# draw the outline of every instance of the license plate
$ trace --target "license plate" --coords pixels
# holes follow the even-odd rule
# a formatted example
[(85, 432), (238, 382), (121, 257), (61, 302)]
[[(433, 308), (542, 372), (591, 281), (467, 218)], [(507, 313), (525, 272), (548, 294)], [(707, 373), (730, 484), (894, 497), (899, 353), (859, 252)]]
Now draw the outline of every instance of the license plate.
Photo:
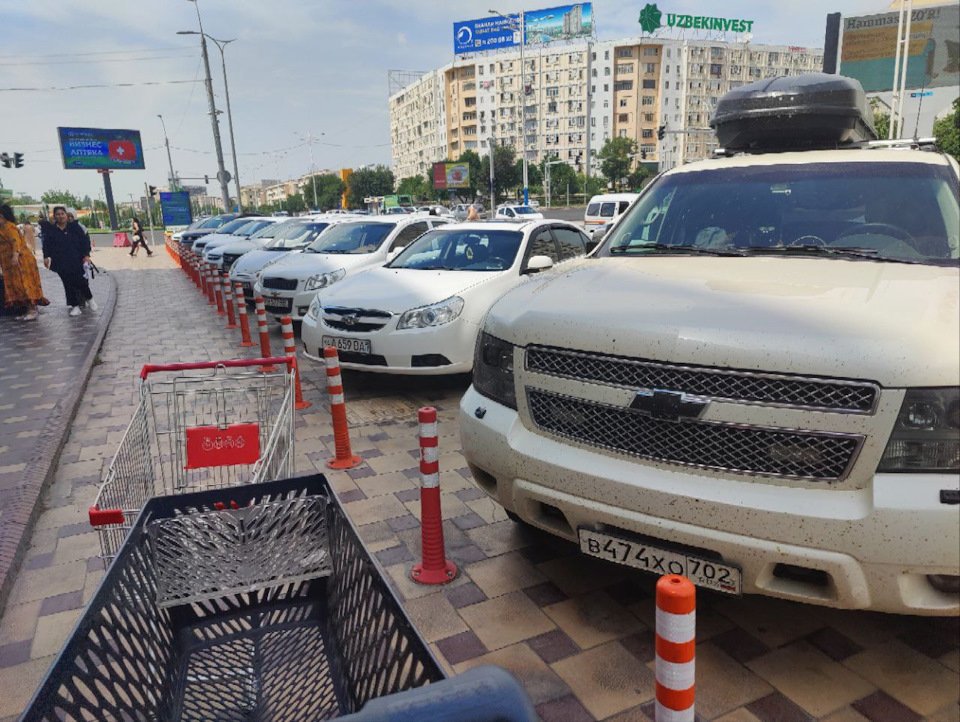
[(650, 545), (581, 528), (579, 534), (581, 552), (587, 555), (629, 566), (658, 575), (679, 574), (686, 577), (697, 586), (736, 596), (741, 596), (741, 570), (734, 566)]
[(323, 346), (334, 346), (337, 350), (365, 354), (371, 354), (371, 344), (370, 340), (344, 338), (327, 336), (323, 336), (322, 339)]
[(291, 299), (281, 298), (264, 298), (264, 304), (266, 308), (274, 308), (289, 309), (292, 303)]
[(245, 292), (253, 293), (253, 287), (252, 283), (248, 282), (242, 282), (242, 287)]

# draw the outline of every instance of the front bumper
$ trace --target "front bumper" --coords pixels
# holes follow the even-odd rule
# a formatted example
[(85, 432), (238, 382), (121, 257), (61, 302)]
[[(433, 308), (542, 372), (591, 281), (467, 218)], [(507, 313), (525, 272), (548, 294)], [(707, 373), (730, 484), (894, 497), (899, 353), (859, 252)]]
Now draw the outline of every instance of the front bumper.
[(254, 295), (261, 295), (264, 299), (266, 312), (277, 320), (288, 315), (293, 321), (301, 321), (305, 316), (313, 299), (319, 291), (302, 291), (263, 289), (260, 284), (255, 284), (253, 288)]
[[(535, 526), (576, 542), (579, 526), (615, 534), (622, 531), (720, 554), (724, 561), (743, 568), (743, 593), (756, 593), (833, 607), (925, 615), (960, 616), (960, 594), (939, 592), (927, 581), (927, 574), (960, 575), (960, 507), (940, 503), (939, 490), (957, 488), (957, 477), (945, 474), (878, 474), (862, 489), (843, 491), (827, 487), (799, 488), (767, 484), (744, 477), (740, 480), (693, 469), (668, 470), (632, 460), (601, 454), (534, 433), (524, 426), (516, 412), (478, 394), (472, 386), (462, 398), (459, 417), (464, 453), (479, 487), (502, 505)], [(826, 573), (826, 585), (791, 579), (777, 572), (785, 566)]]

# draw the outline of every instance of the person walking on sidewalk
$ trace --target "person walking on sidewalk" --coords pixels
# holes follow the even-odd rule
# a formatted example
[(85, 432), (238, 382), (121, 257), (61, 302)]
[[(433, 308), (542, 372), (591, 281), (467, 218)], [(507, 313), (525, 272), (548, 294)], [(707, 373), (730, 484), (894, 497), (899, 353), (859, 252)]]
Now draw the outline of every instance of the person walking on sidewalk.
[(139, 218), (134, 217), (132, 223), (132, 234), (133, 240), (131, 250), (129, 256), (136, 256), (140, 245), (146, 250), (148, 257), (151, 257), (153, 254), (146, 242), (142, 224)]
[(0, 206), (0, 270), (3, 276), (4, 298), (4, 306), (24, 309), (16, 320), (31, 321), (37, 318), (37, 305), (48, 305), (48, 301), (43, 295), (40, 278), (35, 259), (16, 225), (15, 215), (9, 205), (4, 204)]
[(35, 229), (30, 218), (27, 218), (20, 227), (20, 230), (24, 240), (31, 251), (31, 253), (35, 253), (37, 247)]
[(53, 213), (54, 223), (44, 220), (40, 221), (43, 243), (44, 265), (59, 275), (63, 284), (70, 316), (80, 316), (81, 306), (85, 304), (92, 312), (99, 309), (92, 297), (88, 281), (84, 274), (84, 263), (90, 261), (91, 245), (90, 238), (76, 221), (69, 222), (65, 206), (56, 206)]

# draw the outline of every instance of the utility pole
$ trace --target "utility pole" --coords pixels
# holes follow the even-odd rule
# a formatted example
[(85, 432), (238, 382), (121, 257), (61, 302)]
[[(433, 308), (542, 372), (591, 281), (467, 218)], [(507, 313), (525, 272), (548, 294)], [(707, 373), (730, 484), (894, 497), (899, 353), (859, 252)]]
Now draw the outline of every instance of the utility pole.
[(153, 198), (150, 192), (148, 183), (144, 182), (145, 189), (147, 206), (149, 226), (150, 228), (150, 237), (151, 245), (154, 241), (154, 229), (153, 216), (151, 206), (151, 202)]
[(222, 71), (224, 80), (226, 107), (227, 105), (228, 124), (230, 135), (231, 151), (233, 159), (234, 175), (234, 179), (237, 195), (237, 207), (239, 212), (243, 212), (239, 175), (237, 154), (235, 146), (235, 139), (232, 120), (232, 112), (230, 100), (224, 50), (227, 44), (235, 41), (235, 39), (222, 41), (212, 37), (209, 38), (216, 43), (221, 54), (222, 64)]
[[(591, 90), (592, 76), (592, 42), (588, 41), (587, 45), (586, 84), (586, 119), (585, 128), (586, 132), (584, 176), (585, 180), (584, 189), (584, 203), (587, 203), (586, 190), (590, 178), (591, 156), (591, 142), (592, 94)], [(636, 91), (639, 97), (640, 90), (638, 87)], [(638, 68), (640, 60), (638, 58)]]
[(160, 120), (163, 128), (166, 150), (168, 156), (169, 170), (169, 183), (171, 190), (179, 190), (179, 183), (176, 177), (172, 162), (172, 158), (169, 141), (164, 121), (162, 115), (158, 114), (157, 116)]
[[(313, 188), (314, 202), (314, 208), (319, 211), (319, 207), (315, 173), (316, 169), (314, 158), (313, 141), (314, 136), (310, 131), (306, 135), (310, 150), (310, 174), (311, 184)], [(324, 132), (319, 134), (323, 136)]]
[(496, 206), (495, 181), (495, 171), (494, 167), (495, 157), (495, 139), (492, 135), (488, 140), (489, 148), (490, 190), (490, 217), (493, 218)]

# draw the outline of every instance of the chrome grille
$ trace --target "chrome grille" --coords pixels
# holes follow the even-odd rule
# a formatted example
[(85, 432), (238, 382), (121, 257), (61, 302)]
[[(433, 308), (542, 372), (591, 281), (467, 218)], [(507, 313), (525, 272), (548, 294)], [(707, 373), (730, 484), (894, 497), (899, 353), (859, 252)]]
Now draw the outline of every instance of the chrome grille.
[(275, 277), (263, 277), (261, 284), (262, 288), (266, 289), (283, 290), (296, 290), (298, 285), (298, 279), (291, 279)]
[(347, 332), (366, 332), (378, 330), (384, 327), (392, 316), (390, 312), (376, 310), (330, 306), (323, 308), (323, 323), (327, 326), (334, 329)]
[(679, 366), (644, 360), (592, 354), (542, 347), (529, 347), (526, 353), (526, 368), (534, 372), (634, 389), (669, 389), (718, 400), (850, 413), (870, 414), (874, 411), (879, 391), (879, 386), (868, 382), (832, 380), (755, 372), (743, 372), (705, 367)]
[(534, 422), (539, 429), (589, 445), (652, 460), (732, 472), (822, 481), (840, 480), (846, 477), (859, 451), (863, 438), (856, 435), (789, 430), (700, 421), (665, 421), (642, 415), (627, 408), (589, 402), (527, 387), (528, 406)]

